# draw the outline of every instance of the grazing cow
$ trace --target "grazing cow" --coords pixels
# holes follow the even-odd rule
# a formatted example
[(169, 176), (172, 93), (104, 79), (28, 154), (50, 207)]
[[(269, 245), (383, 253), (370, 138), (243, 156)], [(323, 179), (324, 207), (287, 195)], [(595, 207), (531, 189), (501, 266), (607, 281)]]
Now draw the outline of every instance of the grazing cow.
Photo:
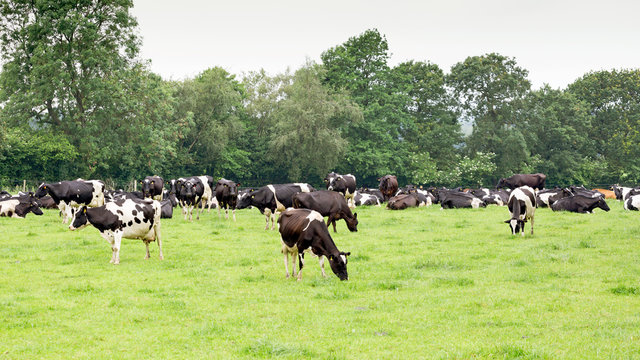
[(306, 193), (302, 192), (298, 193), (293, 196), (293, 208), (304, 208), (314, 210), (320, 213), (323, 217), (328, 215), (327, 226), (333, 224), (334, 234), (336, 231), (336, 220), (344, 219), (350, 232), (356, 232), (358, 222), (357, 217), (357, 213), (352, 213), (345, 198), (339, 193), (332, 191), (316, 191)]
[(379, 188), (383, 195), (383, 201), (387, 201), (396, 194), (398, 188), (398, 184), (397, 179), (395, 175), (386, 175), (378, 179), (379, 183)]
[(358, 190), (357, 190), (354, 195), (354, 204), (357, 206), (369, 205), (373, 205), (380, 206), (380, 199), (376, 196), (371, 194), (363, 193), (362, 193)]
[(495, 188), (502, 188), (507, 187), (512, 190), (519, 187), (524, 186), (528, 186), (534, 189), (541, 190), (543, 189), (545, 185), (546, 175), (539, 173), (534, 174), (516, 174), (508, 178), (501, 178)]
[(524, 186), (514, 189), (510, 194), (508, 202), (508, 207), (511, 218), (504, 222), (509, 224), (513, 236), (520, 232), (524, 237), (524, 227), (526, 222), (530, 220), (531, 222), (531, 236), (534, 232), (534, 216), (536, 205), (535, 190), (528, 186)]
[(440, 190), (438, 193), (439, 200), (442, 209), (459, 208), (472, 208), (476, 209), (480, 207), (486, 207), (486, 203), (482, 200), (474, 196), (470, 193), (460, 192), (461, 191), (451, 190), (447, 191)]
[(332, 270), (340, 280), (348, 280), (347, 265), (347, 257), (351, 254), (339, 251), (331, 237), (322, 215), (314, 210), (304, 209), (287, 209), (281, 215), (278, 220), (279, 230), (282, 242), (282, 252), (284, 256), (286, 275), (287, 279), (290, 276), (288, 267), (289, 255), (291, 255), (292, 261), (292, 276), (296, 276), (295, 265), (295, 259), (297, 258), (299, 263), (298, 280), (302, 279), (301, 271), (304, 265), (304, 251), (310, 251), (314, 255), (319, 257), (322, 274), (325, 278), (324, 261), (323, 256), (328, 258)]
[(418, 192), (412, 192), (407, 194), (401, 194), (393, 197), (388, 201), (387, 208), (391, 210), (401, 210), (405, 209), (409, 207), (419, 207), (431, 205), (431, 199)]
[(640, 195), (632, 195), (627, 198), (624, 202), (623, 206), (625, 210), (631, 210), (638, 211), (640, 208)]
[(105, 189), (105, 185), (102, 181), (94, 180), (76, 180), (72, 181), (64, 181), (56, 183), (42, 183), (34, 195), (39, 198), (50, 195), (63, 214), (63, 223), (66, 223), (68, 218), (70, 218), (75, 208), (83, 205), (93, 207), (104, 205), (105, 201), (104, 193)]
[(253, 206), (259, 209), (265, 216), (266, 223), (265, 230), (269, 229), (269, 219), (271, 219), (272, 225), (271, 230), (275, 229), (276, 214), (281, 212), (288, 208), (293, 206), (292, 197), (299, 192), (312, 192), (316, 190), (310, 185), (306, 183), (291, 183), (289, 184), (272, 184), (264, 186), (239, 199), (237, 209), (241, 209)]
[(235, 213), (236, 205), (237, 207), (238, 193), (237, 184), (233, 181), (222, 178), (217, 183), (215, 187), (215, 197), (218, 203), (218, 214), (220, 218), (221, 207), (225, 209), (225, 218), (228, 219), (228, 209), (232, 208), (233, 220), (236, 221)]
[(4, 217), (25, 218), (28, 213), (31, 212), (36, 215), (42, 215), (43, 213), (38, 204), (38, 199), (34, 196), (32, 192), (27, 195), (18, 196), (0, 199), (0, 216)]
[(550, 206), (553, 211), (567, 211), (581, 213), (590, 213), (596, 208), (600, 208), (605, 211), (609, 211), (610, 209), (603, 197), (597, 197), (595, 198), (587, 196), (581, 195), (573, 195), (575, 196), (566, 197), (559, 200), (554, 203)]
[(350, 174), (343, 175), (332, 172), (327, 175), (324, 180), (328, 191), (335, 191), (342, 194), (346, 199), (349, 207), (354, 208), (355, 206), (354, 201), (354, 197), (356, 189), (356, 178), (354, 175)]
[(91, 224), (98, 229), (102, 237), (111, 245), (112, 251), (111, 264), (120, 264), (120, 250), (122, 238), (135, 239), (142, 239), (147, 249), (145, 259), (150, 258), (149, 243), (153, 241), (157, 242), (159, 249), (159, 257), (162, 261), (163, 256), (160, 232), (161, 206), (159, 202), (154, 200), (135, 200), (127, 199), (109, 202), (102, 206), (94, 208), (88, 208), (84, 206), (76, 212), (69, 226), (70, 230), (81, 229)]
[(155, 200), (161, 201), (163, 198), (164, 181), (161, 177), (157, 176), (148, 176), (142, 181), (141, 181), (143, 197), (146, 198), (151, 198)]

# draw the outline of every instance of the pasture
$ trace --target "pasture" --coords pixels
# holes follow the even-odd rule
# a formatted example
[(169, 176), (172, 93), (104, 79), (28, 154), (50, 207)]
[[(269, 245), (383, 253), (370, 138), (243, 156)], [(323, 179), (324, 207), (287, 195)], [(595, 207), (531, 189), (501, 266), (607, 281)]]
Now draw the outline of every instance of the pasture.
[(597, 211), (593, 214), (555, 213), (548, 209), (537, 209), (535, 235), (514, 236), (503, 221), (509, 217), (506, 207), (441, 211), (439, 206), (393, 212), (378, 207), (358, 208), (359, 232), (349, 234), (343, 221), (338, 222), (338, 234), (331, 233), (339, 249), (352, 252), (348, 264), (349, 280), (341, 283), (326, 265), (328, 277), (323, 279), (316, 259), (308, 255), (302, 282), (286, 279), (278, 231), (264, 231), (264, 217), (255, 208), (237, 211), (237, 223), (218, 218), (216, 210), (202, 216), (200, 221), (184, 222), (176, 208), (174, 219), (162, 219), (164, 261), (158, 260), (157, 244), (151, 244), (151, 259), (144, 260), (144, 244), (137, 240), (123, 240), (120, 266), (108, 264), (112, 251), (92, 226), (72, 233), (61, 222), (56, 211), (48, 210), (39, 218), (30, 213), (26, 219), (0, 218), (0, 358), (21, 359), (136, 359), (140, 358), (215, 359), (263, 358), (302, 359), (479, 359), (640, 358), (640, 213), (623, 211), (621, 203), (609, 199), (610, 212)]

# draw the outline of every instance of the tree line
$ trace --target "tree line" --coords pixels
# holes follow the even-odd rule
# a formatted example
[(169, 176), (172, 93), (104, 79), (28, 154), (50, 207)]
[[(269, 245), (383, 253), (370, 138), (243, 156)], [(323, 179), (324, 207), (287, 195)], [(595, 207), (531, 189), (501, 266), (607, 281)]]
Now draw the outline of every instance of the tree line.
[(233, 179), (245, 185), (304, 181), (318, 186), (328, 172), (353, 173), (363, 185), (377, 185), (376, 179), (385, 174), (397, 174), (399, 182), (441, 186), (489, 186), (514, 173), (544, 172), (552, 185), (585, 184), (640, 183), (640, 69), (603, 70), (587, 73), (563, 89), (532, 89), (527, 70), (518, 65), (514, 58), (495, 53), (467, 57), (446, 72), (432, 62), (412, 60), (391, 67), (389, 45), (384, 35), (372, 28), (322, 52), (320, 63), (309, 61), (298, 69), (275, 75), (260, 71), (234, 75), (215, 65), (192, 78), (176, 81), (165, 80), (149, 70), (149, 62), (139, 57), (141, 41), (136, 34), (137, 20), (129, 13), (133, 1), (121, 0), (85, 1), (67, 0), (0, 0), (0, 41), (2, 61), (0, 76), (0, 185), (9, 186), (17, 180), (52, 181), (82, 177), (108, 180), (119, 187), (153, 173), (167, 178), (204, 174)]

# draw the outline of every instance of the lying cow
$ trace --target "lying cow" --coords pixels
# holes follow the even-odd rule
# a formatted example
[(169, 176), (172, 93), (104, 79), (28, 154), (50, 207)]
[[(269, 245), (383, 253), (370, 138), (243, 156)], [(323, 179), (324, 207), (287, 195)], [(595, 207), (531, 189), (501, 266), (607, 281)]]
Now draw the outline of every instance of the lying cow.
[(631, 195), (633, 196), (629, 196), (624, 202), (623, 206), (625, 210), (633, 210), (638, 211), (640, 208), (640, 195)]
[(539, 191), (536, 195), (536, 201), (537, 207), (549, 207), (553, 203), (561, 199), (566, 197), (573, 196), (569, 189), (556, 188), (554, 189), (547, 189)]
[(302, 280), (301, 271), (304, 265), (304, 251), (310, 252), (314, 255), (319, 257), (323, 276), (326, 277), (324, 269), (324, 257), (328, 258), (332, 270), (340, 280), (348, 280), (347, 265), (347, 257), (351, 254), (339, 251), (332, 238), (321, 214), (313, 210), (305, 209), (287, 209), (280, 216), (278, 220), (279, 230), (282, 242), (282, 252), (284, 256), (286, 275), (287, 279), (290, 276), (288, 267), (289, 255), (291, 255), (292, 261), (292, 276), (296, 276), (295, 265), (295, 259), (298, 258), (299, 268), (297, 279)]
[(530, 186), (523, 186), (513, 190), (511, 193), (507, 204), (511, 218), (504, 222), (509, 224), (513, 236), (520, 232), (524, 237), (524, 227), (526, 222), (530, 220), (531, 222), (531, 236), (534, 232), (534, 216), (536, 205), (535, 191)]
[(122, 238), (141, 239), (146, 244), (146, 259), (150, 258), (149, 243), (153, 241), (157, 242), (159, 249), (159, 258), (163, 261), (163, 256), (160, 232), (161, 206), (159, 202), (154, 200), (145, 200), (137, 201), (128, 199), (109, 202), (102, 206), (88, 209), (85, 205), (75, 213), (69, 227), (70, 230), (82, 229), (88, 225), (92, 225), (99, 230), (102, 237), (110, 243), (112, 250), (112, 257), (110, 261), (114, 265), (120, 263), (120, 250)]
[(363, 193), (362, 194), (359, 190), (355, 192), (354, 197), (354, 202), (355, 206), (359, 206), (370, 205), (380, 206), (380, 199), (376, 196), (371, 194)]
[(599, 197), (593, 198), (588, 196), (580, 195), (576, 195), (564, 198), (557, 201), (550, 206), (553, 211), (567, 211), (581, 213), (591, 213), (596, 208), (600, 208), (605, 211), (609, 211), (610, 209), (603, 197)]
[(459, 208), (472, 208), (476, 209), (480, 207), (486, 207), (486, 203), (480, 199), (469, 193), (461, 192), (455, 190), (445, 191), (440, 190), (438, 193), (440, 203), (442, 209)]
[(431, 205), (431, 199), (427, 197), (420, 193), (413, 192), (406, 194), (402, 194), (395, 196), (388, 201), (387, 208), (391, 210), (402, 210), (411, 207), (419, 207)]
[(25, 218), (28, 213), (31, 212), (36, 215), (43, 215), (43, 213), (39, 206), (38, 201), (34, 196), (32, 192), (26, 195), (11, 197), (6, 197), (0, 200), (0, 216), (4, 217)]
[(327, 227), (333, 223), (334, 234), (336, 231), (336, 220), (344, 219), (348, 229), (352, 232), (356, 232), (358, 222), (357, 217), (357, 213), (352, 213), (348, 205), (346, 200), (342, 194), (332, 191), (321, 191), (311, 192), (301, 192), (294, 195), (293, 200), (293, 208), (304, 208), (314, 210), (320, 213), (323, 217), (328, 216)]

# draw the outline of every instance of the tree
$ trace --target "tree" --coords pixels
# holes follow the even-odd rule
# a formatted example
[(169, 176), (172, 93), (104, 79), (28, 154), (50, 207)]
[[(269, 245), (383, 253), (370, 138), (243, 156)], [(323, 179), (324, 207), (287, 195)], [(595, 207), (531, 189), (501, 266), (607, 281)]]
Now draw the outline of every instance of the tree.
[(452, 88), (454, 95), (460, 102), (460, 107), (465, 117), (473, 121), (473, 132), (466, 141), (467, 151), (471, 153), (480, 152), (496, 152), (497, 173), (493, 177), (509, 175), (520, 170), (526, 163), (526, 149), (517, 156), (511, 151), (517, 147), (523, 145), (522, 134), (513, 134), (518, 131), (516, 125), (517, 113), (521, 106), (521, 101), (530, 88), (530, 83), (527, 79), (528, 71), (518, 66), (515, 60), (495, 53), (479, 56), (469, 57), (464, 61), (453, 66), (447, 80), (448, 85)]
[(611, 177), (601, 179), (602, 183), (621, 182), (637, 184), (640, 180), (640, 115), (640, 69), (618, 70), (591, 72), (569, 85), (567, 91), (573, 94), (589, 106), (588, 111), (592, 119), (592, 125), (588, 134), (589, 138), (594, 142), (595, 150), (593, 157), (603, 157), (607, 163)]
[(286, 169), (289, 180), (301, 180), (317, 184), (326, 174), (336, 166), (343, 157), (347, 144), (340, 134), (340, 128), (347, 122), (356, 122), (360, 120), (361, 114), (359, 108), (343, 95), (334, 92), (322, 85), (321, 80), (325, 76), (322, 67), (308, 62), (304, 67), (296, 71), (292, 83), (283, 87), (284, 98), (278, 102), (277, 106), (273, 113), (275, 124), (269, 143), (271, 160), (277, 169)]

